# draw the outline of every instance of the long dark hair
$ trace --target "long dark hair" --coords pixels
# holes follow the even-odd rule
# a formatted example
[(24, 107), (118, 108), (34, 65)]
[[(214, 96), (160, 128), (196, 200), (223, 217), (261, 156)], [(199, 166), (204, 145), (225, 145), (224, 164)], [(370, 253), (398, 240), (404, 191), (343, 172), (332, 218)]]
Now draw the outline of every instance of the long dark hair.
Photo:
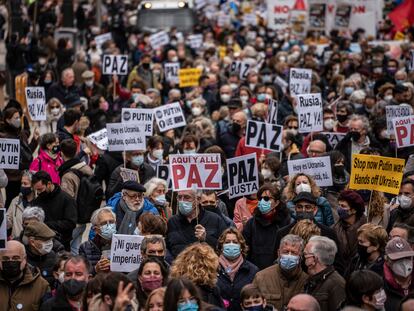
[(177, 306), (181, 295), (184, 290), (188, 290), (191, 295), (197, 302), (200, 311), (202, 311), (202, 303), (201, 296), (197, 287), (190, 280), (186, 278), (181, 277), (179, 278), (174, 278), (169, 281), (167, 285), (166, 291), (164, 297), (164, 311), (177, 311)]

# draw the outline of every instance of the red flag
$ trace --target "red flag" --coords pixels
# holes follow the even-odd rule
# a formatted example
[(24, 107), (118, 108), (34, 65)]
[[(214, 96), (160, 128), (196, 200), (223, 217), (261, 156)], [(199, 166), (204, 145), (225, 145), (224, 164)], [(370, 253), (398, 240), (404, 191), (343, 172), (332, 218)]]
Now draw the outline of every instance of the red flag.
[(388, 16), (393, 23), (396, 31), (402, 31), (406, 28), (413, 24), (414, 24), (414, 0), (405, 0), (405, 1), (394, 9)]

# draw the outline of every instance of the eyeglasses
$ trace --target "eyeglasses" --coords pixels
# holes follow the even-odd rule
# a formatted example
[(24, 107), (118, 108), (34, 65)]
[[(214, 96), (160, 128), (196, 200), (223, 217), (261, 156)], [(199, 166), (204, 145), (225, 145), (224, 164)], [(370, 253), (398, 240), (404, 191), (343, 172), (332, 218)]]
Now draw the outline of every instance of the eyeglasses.
[(288, 126), (288, 129), (298, 129), (298, 127)]
[(143, 193), (139, 193), (131, 194), (127, 192), (124, 192), (127, 197), (133, 200), (142, 199), (143, 195)]
[(180, 201), (191, 201), (193, 200), (193, 196), (189, 195), (177, 195), (177, 200)]

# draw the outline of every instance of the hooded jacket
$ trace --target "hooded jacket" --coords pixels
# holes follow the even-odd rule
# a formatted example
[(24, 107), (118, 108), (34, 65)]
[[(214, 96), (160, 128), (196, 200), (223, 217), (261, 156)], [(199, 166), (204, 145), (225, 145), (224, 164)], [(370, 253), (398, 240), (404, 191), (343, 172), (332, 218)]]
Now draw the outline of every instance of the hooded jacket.
[(61, 180), (58, 172), (58, 168), (63, 164), (63, 160), (59, 154), (57, 155), (56, 159), (51, 158), (49, 154), (44, 150), (40, 149), (38, 157), (34, 159), (30, 166), (30, 171), (35, 172), (37, 172), (41, 170), (46, 171), (51, 177), (53, 183), (60, 185)]

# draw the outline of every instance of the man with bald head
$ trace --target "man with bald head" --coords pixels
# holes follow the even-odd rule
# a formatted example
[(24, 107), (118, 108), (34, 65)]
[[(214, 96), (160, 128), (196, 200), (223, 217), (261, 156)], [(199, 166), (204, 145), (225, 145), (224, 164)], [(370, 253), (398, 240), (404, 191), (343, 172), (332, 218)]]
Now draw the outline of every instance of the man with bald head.
[(240, 111), (233, 114), (231, 118), (231, 123), (228, 127), (228, 129), (217, 138), (219, 146), (223, 149), (226, 154), (227, 158), (235, 157), (235, 151), (240, 139), (245, 135), (245, 131), (247, 122), (247, 117), (245, 111)]
[(17, 241), (7, 241), (5, 250), (0, 250), (0, 311), (13, 310), (26, 311), (39, 310), (41, 299), (49, 290), (49, 286), (47, 281), (41, 277), (39, 269), (31, 266), (27, 262), (25, 248), (23, 244)]
[(319, 304), (315, 298), (310, 295), (306, 294), (299, 294), (291, 298), (287, 306), (287, 311), (319, 311), (321, 310)]
[(325, 143), (321, 140), (316, 139), (312, 141), (309, 144), (307, 151), (309, 157), (319, 157), (326, 153), (327, 149), (327, 147)]

